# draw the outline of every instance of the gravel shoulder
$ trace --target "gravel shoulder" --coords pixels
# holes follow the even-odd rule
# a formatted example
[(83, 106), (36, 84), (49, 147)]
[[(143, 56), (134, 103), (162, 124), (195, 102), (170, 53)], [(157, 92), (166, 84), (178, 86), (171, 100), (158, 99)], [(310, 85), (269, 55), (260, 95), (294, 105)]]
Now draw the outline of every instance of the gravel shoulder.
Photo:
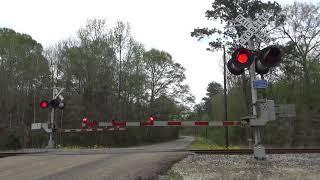
[(268, 156), (266, 161), (258, 161), (249, 155), (201, 155), (193, 154), (172, 166), (170, 171), (186, 180), (197, 179), (241, 179), (245, 180), (252, 179), (268, 179), (272, 180), (281, 179), (285, 180), (289, 179), (310, 180), (320, 180), (320, 154), (272, 154)]

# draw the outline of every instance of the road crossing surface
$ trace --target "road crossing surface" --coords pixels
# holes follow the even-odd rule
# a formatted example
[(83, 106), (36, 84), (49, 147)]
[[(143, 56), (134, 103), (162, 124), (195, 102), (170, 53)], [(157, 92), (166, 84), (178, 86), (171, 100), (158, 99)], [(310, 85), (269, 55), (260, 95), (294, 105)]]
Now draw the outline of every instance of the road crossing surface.
[(23, 155), (8, 157), (4, 158), (0, 158), (0, 179), (12, 180), (29, 179), (137, 179), (156, 178), (159, 174), (163, 172), (173, 163), (184, 157), (189, 153), (185, 152), (176, 152), (176, 150), (182, 150), (187, 148), (193, 140), (193, 137), (183, 137), (177, 140), (169, 142), (145, 146), (140, 146), (128, 148), (110, 148), (94, 150), (50, 150), (46, 153)]

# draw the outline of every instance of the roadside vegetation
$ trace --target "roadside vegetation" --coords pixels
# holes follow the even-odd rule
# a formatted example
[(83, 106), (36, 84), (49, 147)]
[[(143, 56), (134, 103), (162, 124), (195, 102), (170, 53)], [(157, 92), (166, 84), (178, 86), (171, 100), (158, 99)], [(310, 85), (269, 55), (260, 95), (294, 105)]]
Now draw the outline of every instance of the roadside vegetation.
[[(226, 147), (222, 145), (218, 145), (208, 139), (201, 137), (196, 137), (194, 142), (191, 145), (189, 149), (202, 150), (219, 150), (226, 149)], [(229, 146), (228, 150), (229, 149), (240, 149), (240, 147), (238, 146)]]
[[(113, 25), (102, 19), (90, 19), (84, 26), (79, 28), (74, 37), (68, 37), (64, 40), (47, 48), (45, 48), (28, 34), (21, 33), (8, 28), (0, 28), (0, 109), (0, 137), (4, 137), (0, 143), (0, 148), (5, 149), (12, 148), (45, 147), (47, 143), (47, 135), (39, 132), (31, 132), (31, 122), (49, 122), (49, 109), (40, 109), (40, 100), (50, 100), (53, 86), (65, 88), (63, 94), (66, 107), (62, 110), (56, 110), (54, 128), (81, 128), (82, 118), (87, 117), (91, 120), (100, 121), (148, 121), (151, 114), (158, 120), (166, 120), (169, 113), (187, 110), (194, 98), (189, 91), (189, 87), (185, 82), (185, 69), (182, 64), (177, 63), (169, 53), (163, 50), (153, 49), (147, 49), (131, 35), (130, 24), (120, 21)], [(148, 128), (138, 129), (133, 128), (125, 132), (105, 133), (97, 135), (69, 135), (56, 137), (56, 142), (64, 146), (74, 145), (89, 146), (97, 145), (114, 146), (126, 146), (144, 143), (159, 142), (177, 138), (178, 128), (169, 129), (165, 128), (152, 129)]]

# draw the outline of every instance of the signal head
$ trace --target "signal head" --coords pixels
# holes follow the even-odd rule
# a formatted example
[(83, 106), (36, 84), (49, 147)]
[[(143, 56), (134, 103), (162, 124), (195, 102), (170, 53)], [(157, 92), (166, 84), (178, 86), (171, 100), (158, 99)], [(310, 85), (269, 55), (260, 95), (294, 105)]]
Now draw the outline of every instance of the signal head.
[(228, 61), (227, 66), (228, 70), (233, 74), (235, 75), (239, 75), (243, 73), (244, 72), (244, 68), (248, 68), (251, 65), (255, 58), (253, 52), (248, 49), (244, 48), (237, 48), (232, 55), (231, 59)]
[(264, 66), (261, 62), (262, 61), (258, 60), (255, 62), (255, 69), (256, 73), (261, 74), (259, 75), (267, 74), (269, 71), (269, 67)]
[(254, 54), (249, 49), (243, 48), (239, 48), (232, 54), (232, 58), (233, 64), (239, 68), (246, 68), (250, 67), (250, 66), (254, 60)]
[(60, 103), (59, 101), (60, 100), (54, 99), (49, 102), (49, 103), (52, 108), (57, 108), (58, 107)]
[(259, 56), (260, 61), (262, 65), (269, 67), (275, 67), (281, 60), (281, 56), (282, 54), (280, 49), (276, 46), (268, 46), (260, 51)]

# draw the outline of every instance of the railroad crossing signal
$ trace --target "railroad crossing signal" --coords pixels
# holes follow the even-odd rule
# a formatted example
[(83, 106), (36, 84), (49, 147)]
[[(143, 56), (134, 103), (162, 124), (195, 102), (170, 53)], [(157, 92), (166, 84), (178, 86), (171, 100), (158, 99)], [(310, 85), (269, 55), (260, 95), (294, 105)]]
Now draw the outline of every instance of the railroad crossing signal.
[(65, 103), (61, 101), (61, 100), (57, 98), (58, 99), (53, 99), (48, 102), (47, 100), (42, 100), (40, 103), (40, 107), (43, 109), (50, 108), (48, 107), (55, 108), (64, 109), (65, 105)]
[[(267, 83), (263, 79), (257, 81), (255, 77), (255, 72), (261, 75), (266, 74), (269, 70), (269, 68), (277, 65), (281, 60), (281, 52), (279, 48), (275, 46), (269, 46), (261, 50), (254, 51), (254, 43), (252, 39), (251, 39), (254, 35), (262, 41), (269, 43), (270, 39), (267, 35), (262, 28), (267, 22), (269, 18), (270, 18), (268, 14), (263, 14), (254, 21), (249, 18), (248, 19), (241, 15), (238, 15), (235, 20), (247, 29), (239, 38), (239, 42), (244, 48), (248, 42), (249, 49), (241, 48), (237, 49), (228, 63), (228, 68), (231, 73), (235, 75), (239, 75), (243, 73), (245, 68), (250, 67), (249, 72), (251, 84), (252, 105), (252, 116), (247, 116), (241, 119), (246, 122), (250, 121), (249, 125), (264, 125), (267, 121), (275, 119), (274, 104), (272, 100), (266, 102), (261, 104), (257, 105), (257, 88), (267, 88)], [(259, 128), (255, 128), (255, 140), (254, 157), (258, 159), (266, 159), (264, 147), (260, 143), (260, 132)], [(257, 108), (261, 111), (257, 114)], [(251, 61), (249, 61), (252, 57), (253, 61)], [(249, 123), (241, 123), (245, 125)], [(239, 49), (242, 49), (243, 54)], [(254, 61), (255, 64), (251, 65)]]
[(255, 63), (255, 69), (256, 73), (262, 75), (268, 73), (269, 69), (278, 65), (281, 60), (281, 50), (276, 46), (272, 45), (265, 48), (260, 51), (255, 52), (245, 48), (240, 48), (236, 49), (232, 55), (231, 59), (229, 60), (227, 65), (228, 69), (232, 74), (237, 75), (241, 75), (244, 71), (244, 69), (250, 67), (250, 66), (254, 61)]
[[(241, 48), (237, 49), (232, 55), (232, 57), (228, 62), (227, 66), (230, 72), (235, 75), (239, 75), (243, 73), (245, 68), (250, 67), (251, 63), (255, 62), (255, 72), (261, 75), (268, 73), (270, 67), (275, 67), (281, 60), (281, 50), (276, 46), (272, 45), (265, 48), (260, 51), (255, 52), (251, 49)], [(243, 35), (239, 38), (239, 42), (244, 48), (247, 43), (254, 35), (261, 40), (267, 42), (265, 43), (270, 43), (270, 38), (268, 38), (266, 34), (262, 28), (267, 22), (270, 17), (266, 14), (263, 14), (254, 21), (251, 21), (251, 19), (248, 19), (241, 15), (238, 15), (235, 20), (247, 29)]]
[(42, 100), (40, 103), (40, 107), (43, 109), (45, 109), (49, 107), (54, 108), (64, 109), (65, 105), (64, 101), (63, 103), (64, 98), (61, 94), (64, 89), (63, 88), (58, 92), (56, 91), (55, 95), (49, 102), (46, 100)]

